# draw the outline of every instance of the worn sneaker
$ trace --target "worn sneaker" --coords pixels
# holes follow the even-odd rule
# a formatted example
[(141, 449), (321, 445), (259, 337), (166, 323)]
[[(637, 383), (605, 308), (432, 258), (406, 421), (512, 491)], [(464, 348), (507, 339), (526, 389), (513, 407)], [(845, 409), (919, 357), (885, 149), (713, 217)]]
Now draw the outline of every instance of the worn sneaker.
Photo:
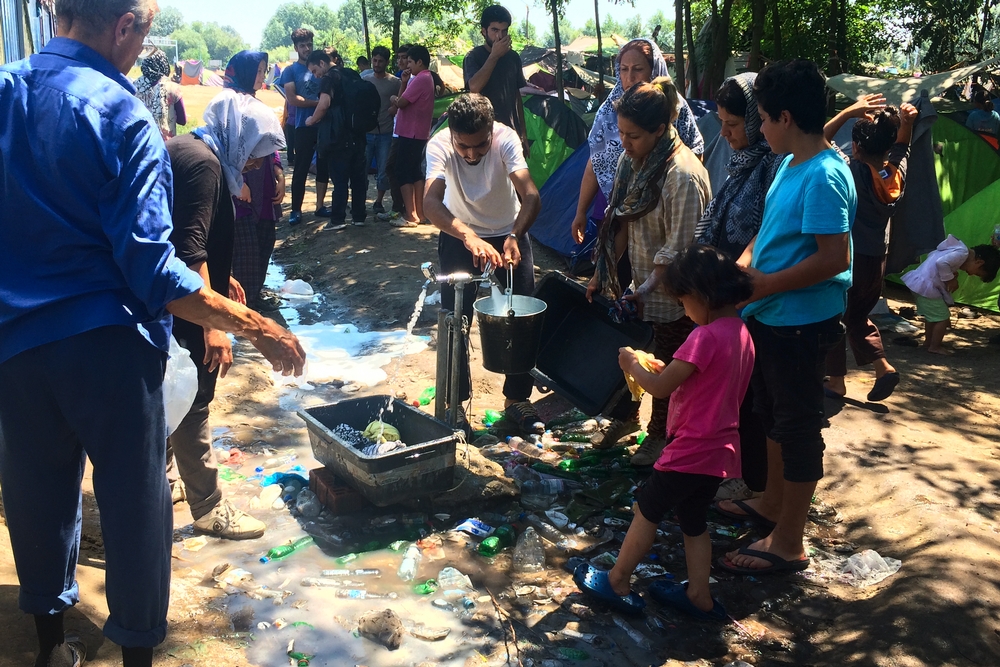
[(172, 504), (176, 504), (185, 500), (186, 500), (186, 493), (185, 486), (182, 480), (178, 479), (170, 484)]
[(383, 211), (376, 214), (376, 218), (381, 221), (392, 221), (397, 219), (401, 217), (400, 213), (393, 211)]
[(419, 223), (412, 221), (407, 220), (401, 217), (393, 218), (389, 222), (391, 226), (399, 228), (403, 228), (418, 227)]
[(631, 459), (631, 464), (636, 467), (652, 466), (659, 457), (663, 449), (666, 445), (665, 439), (647, 437)]
[(728, 500), (745, 500), (757, 497), (763, 494), (751, 490), (746, 484), (743, 479), (737, 478), (727, 479), (721, 483), (715, 497), (715, 501)]
[(622, 421), (614, 418), (606, 431), (603, 438), (599, 443), (594, 445), (595, 448), (600, 449), (610, 448), (626, 437), (640, 431), (640, 426), (637, 420)]
[(194, 522), (194, 527), (196, 531), (210, 534), (219, 537), (236, 540), (260, 538), (264, 533), (267, 527), (264, 523), (233, 507), (228, 500), (224, 500), (210, 512)]

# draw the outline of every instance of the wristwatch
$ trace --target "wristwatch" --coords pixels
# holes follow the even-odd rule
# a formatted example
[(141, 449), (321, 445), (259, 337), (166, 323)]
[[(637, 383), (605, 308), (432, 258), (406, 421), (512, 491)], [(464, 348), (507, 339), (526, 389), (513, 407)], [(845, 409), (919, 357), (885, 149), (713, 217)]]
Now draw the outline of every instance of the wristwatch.
[(515, 241), (519, 241), (519, 237), (515, 234), (514, 233), (510, 233), (509, 235), (508, 233), (508, 238), (511, 238), (515, 240)]

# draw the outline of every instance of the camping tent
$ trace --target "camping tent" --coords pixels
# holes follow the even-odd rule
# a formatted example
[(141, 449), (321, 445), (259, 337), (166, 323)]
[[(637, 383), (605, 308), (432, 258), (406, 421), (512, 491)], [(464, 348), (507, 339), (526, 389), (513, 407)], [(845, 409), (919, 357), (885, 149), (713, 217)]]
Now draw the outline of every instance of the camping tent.
[(199, 60), (188, 60), (182, 62), (181, 85), (202, 85), (202, 76), (204, 69), (204, 64)]
[(921, 90), (927, 90), (931, 98), (938, 97), (955, 84), (979, 72), (1000, 67), (1000, 58), (995, 58), (977, 64), (940, 73), (921, 77), (912, 77), (890, 80), (844, 74), (829, 78), (826, 83), (831, 89), (844, 95), (852, 100), (857, 100), (862, 94), (879, 93), (885, 96), (889, 103), (898, 105), (904, 102), (911, 102), (919, 96)]

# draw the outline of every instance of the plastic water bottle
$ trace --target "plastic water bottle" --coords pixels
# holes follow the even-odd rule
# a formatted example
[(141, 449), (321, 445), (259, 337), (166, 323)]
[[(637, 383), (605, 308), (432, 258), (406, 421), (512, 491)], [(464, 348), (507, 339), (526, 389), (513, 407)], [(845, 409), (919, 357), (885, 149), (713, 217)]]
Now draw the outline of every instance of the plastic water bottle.
[(303, 517), (310, 518), (318, 517), (323, 508), (315, 493), (308, 489), (303, 489), (298, 495), (296, 501), (296, 509)]
[(513, 568), (515, 572), (524, 573), (538, 573), (544, 569), (545, 563), (544, 545), (533, 527), (528, 527), (520, 537), (513, 553)]
[(418, 402), (421, 406), (425, 406), (431, 403), (435, 399), (436, 395), (436, 387), (431, 386), (427, 388), (422, 391), (418, 398)]
[(489, 427), (499, 421), (503, 418), (503, 413), (492, 409), (486, 409), (482, 418), (482, 422), (485, 426)]
[(515, 530), (509, 525), (503, 525), (496, 529), (493, 535), (483, 540), (478, 547), (478, 553), (484, 557), (491, 558), (495, 556), (501, 551), (514, 543), (516, 536)]
[(415, 544), (411, 544), (405, 553), (404, 558), (397, 572), (398, 577), (402, 580), (408, 582), (413, 580), (416, 576), (419, 564), (422, 559), (422, 555), (420, 550)]
[(537, 516), (529, 514), (525, 519), (537, 532), (538, 534), (561, 550), (566, 551), (576, 546), (575, 542), (568, 538), (553, 526), (543, 521)]
[(306, 536), (290, 544), (282, 545), (275, 547), (269, 550), (266, 556), (260, 558), (260, 562), (266, 563), (272, 560), (279, 560), (287, 557), (298, 550), (314, 543), (312, 536)]
[(443, 597), (451, 599), (461, 598), (467, 593), (473, 592), (474, 588), (469, 577), (453, 567), (446, 567), (441, 570), (437, 579), (437, 583), (441, 591)]

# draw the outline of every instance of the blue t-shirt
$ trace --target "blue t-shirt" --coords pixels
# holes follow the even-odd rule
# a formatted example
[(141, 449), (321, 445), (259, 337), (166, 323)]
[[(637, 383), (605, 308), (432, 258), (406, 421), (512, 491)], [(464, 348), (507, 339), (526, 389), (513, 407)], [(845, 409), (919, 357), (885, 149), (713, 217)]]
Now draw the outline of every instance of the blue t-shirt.
[[(754, 245), (752, 266), (766, 274), (775, 273), (800, 263), (818, 250), (815, 235), (848, 233), (853, 225), (857, 202), (854, 180), (848, 166), (836, 151), (829, 149), (794, 167), (789, 166), (793, 156), (789, 155), (782, 163), (766, 196), (762, 225)], [(746, 306), (743, 317), (753, 316), (759, 321), (770, 326), (795, 326), (823, 321), (843, 313), (852, 274), (850, 268), (830, 279), (805, 288), (774, 294)]]
[(974, 109), (969, 112), (966, 123), (967, 128), (979, 133), (991, 134), (995, 136), (1000, 132), (1000, 115), (995, 111), (988, 111), (981, 109)]
[[(283, 87), (289, 83), (295, 83), (295, 93), (308, 100), (318, 100), (320, 92), (320, 80), (315, 78), (308, 69), (306, 65), (296, 62), (286, 67), (279, 79), (278, 84)], [(304, 127), (306, 120), (312, 116), (314, 108), (292, 107), (295, 111), (295, 128)]]

